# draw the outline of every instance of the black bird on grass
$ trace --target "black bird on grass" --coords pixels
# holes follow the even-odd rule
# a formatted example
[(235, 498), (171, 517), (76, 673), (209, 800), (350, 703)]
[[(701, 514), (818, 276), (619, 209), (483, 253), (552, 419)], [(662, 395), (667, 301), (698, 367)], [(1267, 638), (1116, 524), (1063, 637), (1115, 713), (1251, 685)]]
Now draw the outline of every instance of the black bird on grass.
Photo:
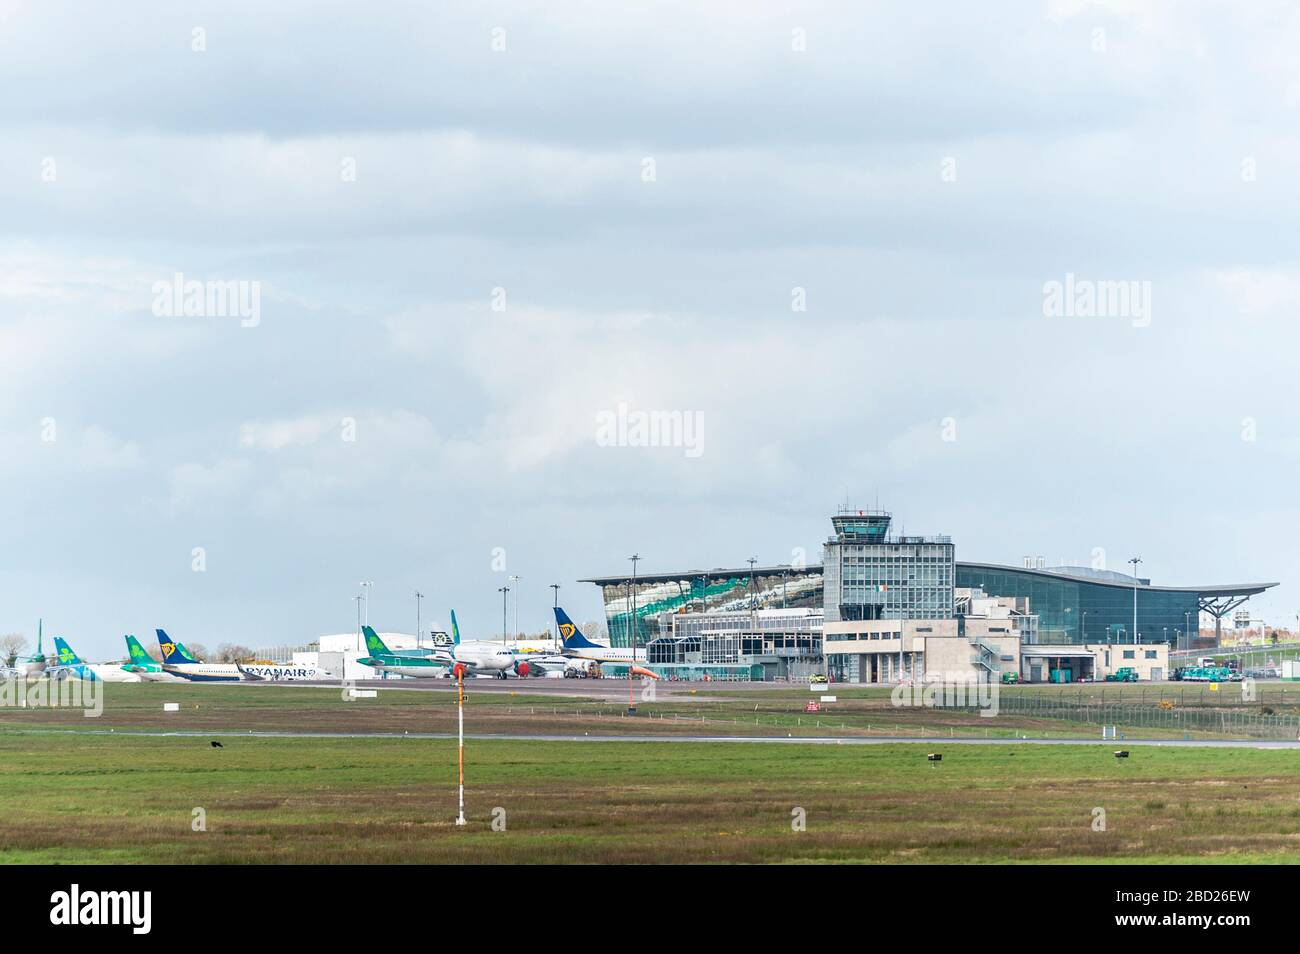
[(218, 741), (210, 741), (210, 746), (213, 748), (223, 748), (224, 746)]

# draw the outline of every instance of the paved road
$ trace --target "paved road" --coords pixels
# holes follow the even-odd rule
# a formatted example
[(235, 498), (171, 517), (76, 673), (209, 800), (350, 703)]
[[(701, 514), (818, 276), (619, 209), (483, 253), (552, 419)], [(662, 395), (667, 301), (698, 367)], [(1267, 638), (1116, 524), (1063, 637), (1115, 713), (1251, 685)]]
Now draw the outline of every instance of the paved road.
[[(1019, 745), (1098, 746), (1113, 748), (1151, 747), (1288, 749), (1300, 750), (1300, 740), (1145, 740), (1045, 739), (1037, 738), (1003, 739), (932, 737), (928, 738), (806, 737), (686, 736), (660, 735), (485, 734), (466, 734), (466, 740), (498, 740), (554, 742), (623, 742), (754, 743), (797, 745), (841, 745), (850, 746), (903, 744), (934, 747), (961, 745)], [(118, 735), (165, 738), (240, 738), (389, 739), (447, 740), (458, 738), (453, 733), (386, 733), (378, 732), (344, 733), (275, 731), (204, 731), (192, 730), (146, 731), (103, 729), (45, 729), (15, 730), (5, 733), (103, 735)]]

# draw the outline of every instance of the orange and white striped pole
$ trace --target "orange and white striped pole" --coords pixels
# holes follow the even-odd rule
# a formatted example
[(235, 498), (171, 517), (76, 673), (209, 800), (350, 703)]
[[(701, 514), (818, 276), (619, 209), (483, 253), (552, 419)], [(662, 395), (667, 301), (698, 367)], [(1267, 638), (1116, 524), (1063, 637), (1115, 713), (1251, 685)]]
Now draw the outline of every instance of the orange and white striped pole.
[(464, 701), (463, 680), (464, 666), (458, 663), (455, 666), (458, 690), (458, 765), (459, 773), (458, 814), (455, 824), (460, 827), (466, 824), (464, 813), (464, 738), (463, 709)]

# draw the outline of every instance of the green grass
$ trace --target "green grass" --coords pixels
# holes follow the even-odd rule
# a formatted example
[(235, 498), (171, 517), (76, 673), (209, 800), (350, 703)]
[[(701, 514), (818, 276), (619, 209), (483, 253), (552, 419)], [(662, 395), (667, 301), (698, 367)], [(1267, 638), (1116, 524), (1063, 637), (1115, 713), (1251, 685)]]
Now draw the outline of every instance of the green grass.
[[(992, 719), (972, 710), (892, 706), (888, 688), (834, 689), (839, 700), (810, 715), (803, 710), (813, 693), (786, 688), (662, 691), (656, 701), (637, 700), (638, 718), (626, 719), (623, 701), (527, 692), (528, 682), (518, 689), (505, 691), (468, 690), (467, 727), (474, 734), (587, 734), (863, 736), (881, 737), (1098, 738), (1099, 725), (1069, 720), (1074, 712), (1011, 711), (1010, 702), (1021, 696), (1044, 696), (1073, 702), (1101, 689), (1003, 689), (1004, 710)], [(378, 689), (378, 698), (344, 701), (341, 689), (282, 686), (111, 684), (103, 687), (105, 708), (99, 718), (87, 719), (80, 709), (0, 707), (0, 728), (141, 731), (295, 731), (392, 733), (443, 733), (456, 731), (455, 692)], [(1180, 721), (1170, 718), (1134, 720), (1153, 727), (1124, 729), (1130, 738), (1211, 738), (1224, 736), (1216, 720)], [(1106, 688), (1106, 699), (1129, 698), (1131, 705), (1142, 705), (1133, 687)], [(178, 702), (180, 712), (163, 713), (163, 702)], [(1234, 713), (1259, 712), (1259, 706), (1233, 709)], [(1146, 708), (1153, 710), (1160, 699), (1151, 695)], [(1188, 706), (1189, 711), (1210, 712), (1206, 706)]]
[[(1300, 788), (1293, 773), (1296, 753), (1287, 751), (1135, 748), (1129, 760), (1114, 760), (1109, 747), (948, 746), (941, 764), (931, 765), (919, 745), (801, 746), (719, 743), (472, 741), (468, 749), (467, 827), (454, 827), (456, 745), (446, 741), (226, 738), (218, 751), (204, 739), (0, 732), (0, 860), (15, 862), (120, 863), (255, 862), (1024, 862), (1247, 862), (1300, 860)], [(791, 831), (791, 811), (807, 812), (807, 831)], [(1092, 831), (1094, 807), (1106, 809), (1107, 831)], [(191, 831), (194, 808), (205, 809), (207, 832)], [(491, 830), (492, 811), (505, 810), (506, 832)]]

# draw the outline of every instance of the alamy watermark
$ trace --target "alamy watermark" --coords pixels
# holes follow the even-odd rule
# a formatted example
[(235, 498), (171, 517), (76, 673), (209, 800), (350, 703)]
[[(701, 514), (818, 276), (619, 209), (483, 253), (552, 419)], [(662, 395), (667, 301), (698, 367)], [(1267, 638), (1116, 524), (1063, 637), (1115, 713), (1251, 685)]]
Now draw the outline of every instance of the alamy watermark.
[(703, 413), (699, 411), (661, 410), (652, 411), (632, 410), (627, 403), (620, 402), (615, 410), (599, 411), (596, 416), (596, 443), (602, 447), (658, 447), (683, 448), (685, 458), (699, 458), (703, 452)]
[(891, 692), (891, 704), (898, 708), (959, 708), (974, 707), (979, 709), (980, 717), (996, 717), (999, 713), (1000, 683), (986, 678), (983, 674), (968, 672), (958, 672), (948, 673), (927, 671), (920, 682), (898, 684)]
[(254, 280), (208, 280), (186, 279), (183, 273), (176, 272), (170, 281), (156, 281), (152, 287), (153, 298), (152, 312), (157, 317), (237, 318), (245, 329), (260, 325), (260, 302), (261, 282)]
[(101, 716), (104, 710), (103, 688), (104, 684), (100, 679), (63, 679), (41, 678), (29, 681), (21, 677), (0, 680), (0, 708), (51, 708), (82, 709), (85, 717), (94, 718)]
[(1119, 318), (1129, 319), (1133, 327), (1147, 327), (1151, 324), (1152, 285), (1150, 281), (1128, 280), (1101, 280), (1079, 279), (1071, 272), (1067, 272), (1064, 281), (1051, 280), (1043, 284), (1043, 313), (1045, 317)]

